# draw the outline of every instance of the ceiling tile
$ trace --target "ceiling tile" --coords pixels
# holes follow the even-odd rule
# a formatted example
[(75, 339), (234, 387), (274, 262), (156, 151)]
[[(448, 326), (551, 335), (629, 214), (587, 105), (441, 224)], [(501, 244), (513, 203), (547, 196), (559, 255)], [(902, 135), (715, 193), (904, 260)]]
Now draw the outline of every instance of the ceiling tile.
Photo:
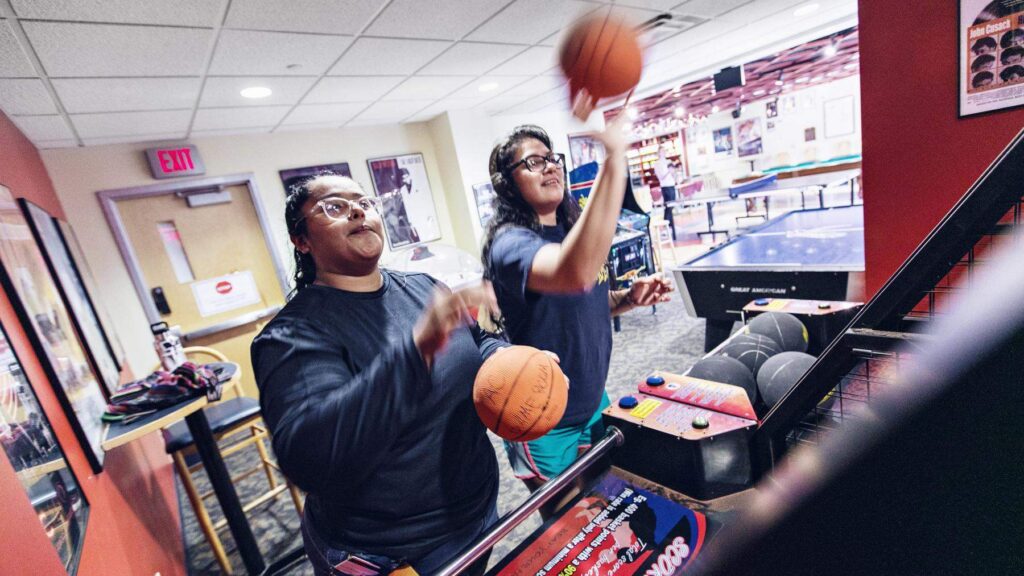
[(273, 129), (273, 133), (290, 132), (314, 131), (331, 130), (336, 130), (340, 129), (339, 123), (312, 123), (310, 124), (295, 124), (291, 125), (287, 124), (283, 124)]
[(185, 140), (185, 131), (173, 132), (156, 134), (134, 135), (116, 136), (92, 138), (83, 138), (83, 143), (87, 146), (93, 146), (132, 143), (140, 143), (144, 142), (156, 145), (164, 144), (174, 142), (179, 142)]
[(507, 4), (508, 0), (474, 0), (470, 3), (463, 0), (394, 0), (364, 33), (368, 35), (392, 37), (440, 39), (455, 40), (460, 39), (482, 23), (496, 11)]
[(208, 74), (215, 75), (317, 75), (324, 73), (337, 59), (353, 39), (348, 36), (340, 36), (254, 31), (222, 30)]
[(502, 42), (526, 44), (534, 44), (567, 26), (576, 18), (594, 10), (598, 5), (593, 3), (569, 0), (554, 2), (550, 0), (517, 0), (470, 34), (466, 39), (487, 42)]
[(451, 45), (450, 41), (381, 38), (372, 38), (360, 37), (330, 71), (328, 75), (407, 75), (413, 73)]
[(361, 111), (367, 107), (367, 103), (339, 103), (331, 104), (300, 105), (292, 110), (281, 125), (312, 124), (340, 126), (352, 118)]
[(531, 76), (536, 75), (557, 66), (556, 53), (554, 47), (536, 46), (528, 49), (488, 72), (489, 75)]
[(0, 20), (0, 77), (36, 77), (37, 74), (33, 65), (23, 50), (7, 20)]
[[(621, 5), (648, 9), (665, 12), (669, 11), (681, 3), (679, 0), (616, 0), (615, 3)], [(716, 0), (724, 3), (726, 0)]]
[(382, 76), (378, 77), (326, 77), (321, 79), (303, 101), (304, 104), (341, 102), (371, 102), (377, 100), (403, 80), (402, 76)]
[(416, 76), (408, 79), (384, 96), (382, 100), (402, 100), (435, 99), (444, 97), (470, 82), (471, 78), (464, 76), (444, 76), (426, 77)]
[(549, 76), (538, 76), (529, 80), (501, 93), (502, 96), (528, 97), (535, 96), (539, 94), (551, 91), (566, 84), (565, 80), (559, 77)]
[(355, 121), (375, 121), (379, 120), (391, 122), (398, 122), (432, 104), (433, 100), (418, 100), (414, 101), (379, 102), (373, 104), (360, 114)]
[(262, 127), (225, 129), (213, 130), (192, 130), (190, 134), (192, 138), (202, 137), (231, 136), (242, 134), (255, 134), (262, 133), (266, 134), (271, 132), (271, 127), (266, 126)]
[(141, 26), (23, 21), (22, 25), (46, 72), (50, 77), (123, 76), (197, 76), (201, 74), (204, 60), (213, 32), (206, 29), (168, 28)]
[(421, 75), (478, 75), (484, 73), (525, 50), (522, 46), (501, 44), (469, 43), (460, 42), (431, 62), (417, 73)]
[(255, 127), (269, 127), (276, 126), (288, 112), (292, 108), (289, 106), (269, 106), (265, 107), (224, 108), (212, 109), (198, 109), (192, 128), (194, 130), (214, 130)]
[(191, 110), (179, 110), (175, 111), (156, 111), (86, 114), (71, 115), (71, 119), (79, 135), (83, 138), (94, 138), (178, 133), (186, 131), (191, 114)]
[[(215, 107), (293, 105), (297, 103), (316, 81), (316, 77), (207, 77), (199, 104), (200, 108)], [(272, 94), (265, 98), (254, 99), (241, 96), (240, 92), (244, 89), (257, 86), (271, 88)]]
[[(530, 79), (528, 76), (497, 76), (487, 75), (474, 80), (468, 85), (449, 96), (449, 98), (468, 99), (473, 99), (478, 102), (484, 99), (489, 99), (501, 93)], [(479, 91), (481, 86), (488, 86), (488, 90), (483, 92)], [(490, 88), (491, 84), (497, 84), (497, 87)]]
[(316, 32), (328, 34), (356, 34), (367, 24), (380, 7), (384, 4), (384, 0), (348, 0), (341, 2), (334, 0), (233, 0), (225, 23), (225, 27), (296, 32)]
[(716, 17), (732, 10), (740, 6), (751, 3), (753, 0), (690, 0), (674, 6), (673, 10), (704, 17)]
[(28, 138), (33, 141), (41, 141), (73, 139), (74, 135), (62, 116), (56, 115), (50, 116), (21, 116), (11, 118), (14, 122), (24, 134)]
[(193, 107), (199, 92), (200, 78), (87, 78), (77, 79), (59, 78), (52, 81), (53, 86), (65, 109), (70, 113), (189, 109)]
[(26, 114), (59, 114), (58, 109), (41, 79), (6, 79), (0, 81), (0, 108), (9, 115)]
[(478, 105), (477, 108), (485, 111), (489, 113), (497, 113), (508, 109), (515, 105), (521, 103), (524, 99), (520, 97), (516, 97), (498, 96)]
[(207, 0), (176, 0), (170, 3), (166, 0), (128, 0), (114, 1), (92, 0), (10, 0), (15, 12), (19, 18), (31, 19), (93, 22), (147, 24), (212, 27), (218, 23), (221, 16), (223, 3)]
[(61, 140), (39, 141), (33, 142), (37, 149), (43, 150), (44, 149), (72, 148), (78, 146), (77, 141), (72, 139), (65, 139)]

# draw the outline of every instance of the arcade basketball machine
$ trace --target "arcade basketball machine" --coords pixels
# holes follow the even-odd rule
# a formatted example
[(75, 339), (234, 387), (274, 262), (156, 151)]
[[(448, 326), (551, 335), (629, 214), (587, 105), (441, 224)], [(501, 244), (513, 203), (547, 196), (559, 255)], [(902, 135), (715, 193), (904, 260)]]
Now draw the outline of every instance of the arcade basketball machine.
[[(1019, 246), (1024, 176), (1024, 132), (1019, 134), (874, 297), (855, 316), (786, 395), (760, 419), (742, 388), (655, 371), (640, 380), (637, 392), (613, 404), (603, 415), (609, 431), (601, 442), (504, 518), (439, 573), (456, 575), (563, 488), (589, 475), (578, 496), (489, 571), (489, 575), (678, 574), (690, 569), (699, 574), (963, 574), (982, 566), (1000, 574), (1021, 573), (1019, 479), (1024, 474), (1019, 439), (1024, 432), (1020, 367), (1024, 361), (1024, 307), (1018, 293), (1024, 277), (1019, 264), (1003, 258), (988, 268), (982, 267), (1001, 247)], [(838, 398), (826, 409), (818, 403), (830, 393)]]

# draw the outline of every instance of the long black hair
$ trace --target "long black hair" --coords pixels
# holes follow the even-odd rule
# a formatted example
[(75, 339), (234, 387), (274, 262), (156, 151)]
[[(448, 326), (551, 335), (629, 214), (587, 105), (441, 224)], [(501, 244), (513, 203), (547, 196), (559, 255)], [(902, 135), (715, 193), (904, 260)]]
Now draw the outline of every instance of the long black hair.
[[(307, 214), (303, 213), (302, 209), (314, 191), (322, 187), (334, 185), (341, 183), (359, 190), (363, 190), (359, 184), (350, 178), (330, 172), (324, 172), (305, 179), (291, 186), (285, 204), (285, 217), (288, 234), (292, 237), (303, 236), (307, 231)], [(293, 278), (295, 285), (291, 297), (314, 282), (317, 276), (316, 264), (311, 254), (301, 252), (297, 247), (293, 247), (295, 269)]]
[[(541, 142), (550, 150), (551, 140), (547, 133), (537, 125), (522, 125), (515, 128), (492, 149), (489, 161), (489, 169), (491, 180), (496, 196), (493, 202), (494, 214), (487, 227), (482, 253), (482, 260), (485, 278), (490, 279), (489, 262), (489, 253), (495, 237), (503, 230), (512, 227), (522, 227), (539, 232), (541, 228), (538, 216), (533, 208), (525, 199), (515, 182), (509, 169), (512, 165), (523, 141), (529, 139), (535, 139)], [(579, 205), (569, 192), (567, 178), (562, 200), (556, 210), (556, 220), (567, 232), (575, 224), (581, 213)]]

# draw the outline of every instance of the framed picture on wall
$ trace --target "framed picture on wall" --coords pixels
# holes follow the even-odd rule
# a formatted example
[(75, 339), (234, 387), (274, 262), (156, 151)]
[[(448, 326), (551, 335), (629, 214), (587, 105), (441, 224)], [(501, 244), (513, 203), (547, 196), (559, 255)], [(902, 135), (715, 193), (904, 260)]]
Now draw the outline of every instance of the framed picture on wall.
[(723, 157), (732, 155), (733, 149), (733, 139), (731, 126), (712, 130), (714, 150), (715, 157)]
[(87, 358), (84, 346), (79, 339), (57, 287), (50, 274), (42, 252), (34, 240), (28, 222), (7, 188), (0, 186), (0, 283), (7, 294), (46, 375), (95, 474), (101, 472), (104, 453), (101, 447), (103, 428), (101, 418), (106, 405), (99, 380)]
[(736, 125), (736, 133), (737, 155), (741, 157), (757, 156), (763, 153), (761, 122), (760, 116), (740, 121)]
[(960, 0), (958, 32), (959, 40), (958, 54), (959, 116), (963, 117), (1016, 107), (1024, 105), (1024, 20), (1024, 4), (1017, 0)]
[[(82, 549), (88, 517), (89, 505), (32, 387), (27, 380), (5, 330), (0, 325), (0, 445), (34, 509), (44, 531), (58, 553), (58, 557), (70, 575), (76, 574)], [(32, 530), (30, 525), (18, 529)]]
[(568, 138), (573, 169), (591, 162), (603, 163), (606, 153), (603, 144), (589, 135), (583, 134), (577, 135), (569, 135)]
[(422, 153), (415, 153), (406, 155), (371, 159), (367, 161), (376, 195), (381, 199), (382, 218), (391, 249), (441, 239), (440, 229)]
[(342, 162), (338, 163), (280, 170), (279, 173), (286, 195), (289, 193), (292, 186), (314, 176), (325, 174), (333, 174), (351, 178), (351, 172), (348, 162)]
[(824, 101), (824, 137), (829, 138), (853, 134), (855, 131), (855, 121), (854, 98), (852, 95)]
[(24, 199), (18, 199), (38, 245), (42, 248), (44, 258), (63, 301), (70, 312), (74, 328), (80, 336), (86, 356), (110, 394), (117, 390), (120, 377), (120, 369), (83, 281), (67, 249), (55, 219), (38, 206)]
[(494, 212), (493, 202), (496, 196), (493, 186), (490, 181), (472, 185), (472, 187), (477, 207), (479, 220), (482, 228), (486, 229), (487, 224), (493, 216)]

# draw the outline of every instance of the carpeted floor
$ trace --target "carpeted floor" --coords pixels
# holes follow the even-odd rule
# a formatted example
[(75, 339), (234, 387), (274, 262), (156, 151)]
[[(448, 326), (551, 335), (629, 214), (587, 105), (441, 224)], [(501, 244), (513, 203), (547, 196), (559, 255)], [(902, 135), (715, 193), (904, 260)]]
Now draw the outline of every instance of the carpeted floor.
[[(621, 332), (614, 334), (614, 345), (607, 387), (613, 401), (625, 394), (635, 390), (636, 382), (651, 370), (658, 369), (681, 373), (703, 355), (704, 321), (687, 315), (676, 292), (671, 302), (658, 306), (655, 315), (648, 309), (635, 310), (622, 317)], [(300, 545), (299, 519), (291, 500), (285, 493), (276, 500), (265, 504), (250, 512), (248, 518), (264, 556), (269, 561)], [(179, 499), (182, 510), (189, 571), (192, 575), (222, 574), (211, 550), (199, 529), (194, 515), (179, 482)], [(523, 483), (513, 477), (499, 440), (492, 436), (500, 467), (501, 490), (499, 497), (499, 514), (503, 515), (527, 499), (528, 492)], [(503, 557), (540, 524), (540, 517), (535, 513), (495, 547), (491, 557), (492, 564)], [(266, 476), (256, 473), (236, 485), (243, 501), (266, 488)], [(234, 474), (251, 466), (258, 459), (255, 450), (246, 450), (226, 458), (227, 465)], [(221, 531), (221, 537), (236, 573), (244, 574), (244, 568), (227, 529)], [(209, 507), (214, 522), (223, 516), (211, 497)], [(289, 574), (312, 574), (309, 565), (293, 569)], [(196, 476), (202, 491), (207, 488), (206, 477), (201, 473)]]

